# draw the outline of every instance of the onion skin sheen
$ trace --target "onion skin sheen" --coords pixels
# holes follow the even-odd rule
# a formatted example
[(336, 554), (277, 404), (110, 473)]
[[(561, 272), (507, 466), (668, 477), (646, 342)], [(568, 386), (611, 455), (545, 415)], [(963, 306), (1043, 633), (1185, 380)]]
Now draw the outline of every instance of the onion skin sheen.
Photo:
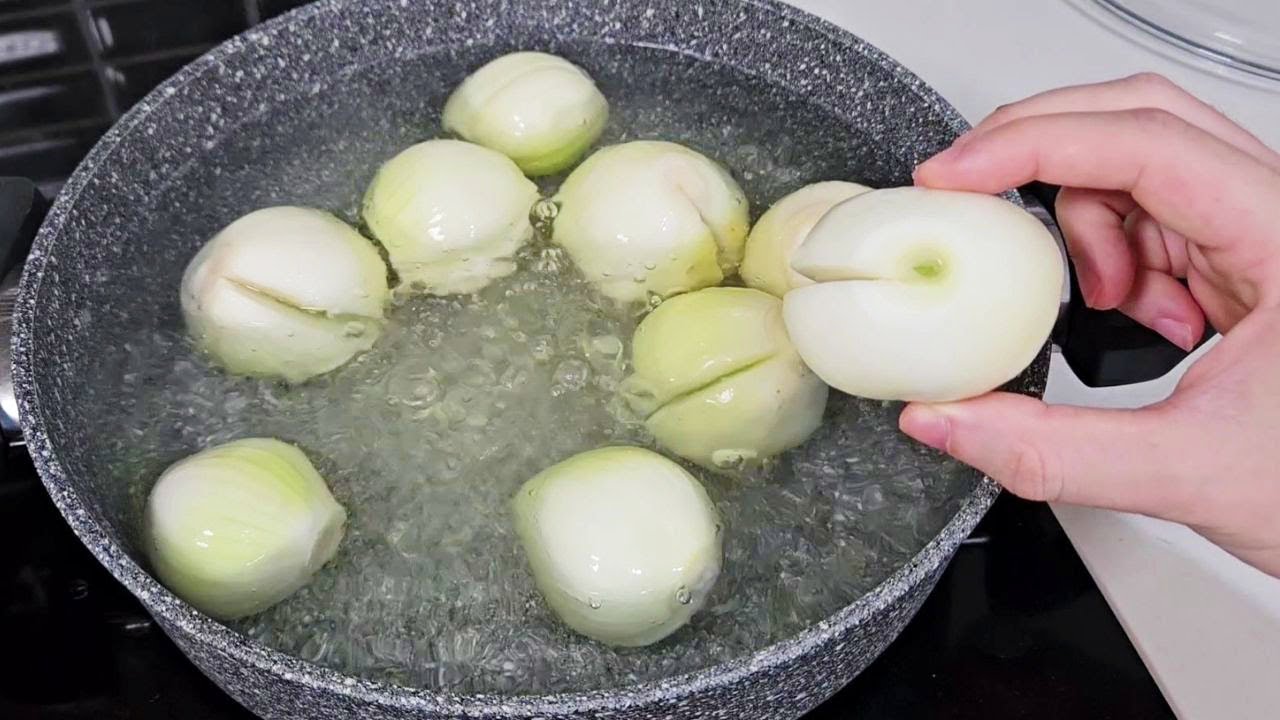
[(635, 447), (607, 447), (578, 454), (539, 473), (520, 488), (513, 502), (516, 527), (540, 592), (561, 620), (575, 631), (611, 646), (644, 646), (660, 641), (684, 625), (705, 603), (722, 567), (721, 529), (715, 508), (697, 480), (680, 466), (652, 451)]
[(528, 213), (539, 198), (537, 188), (510, 159), (491, 149), (459, 140), (432, 140), (409, 147), (382, 165), (365, 193), (362, 215), (370, 230), (386, 250), (401, 283), (409, 291), (437, 295), (473, 293), (516, 270), (513, 254), (533, 236)]
[(808, 185), (780, 199), (761, 216), (749, 233), (740, 270), (741, 276), (746, 285), (781, 298), (791, 289), (813, 283), (792, 269), (790, 263), (792, 255), (822, 216), (838, 203), (869, 191), (869, 187), (845, 181), (828, 181)]
[(335, 553), (344, 532), (346, 512), (333, 498), (326, 484), (303, 453), (293, 446), (275, 439), (251, 438), (216, 446), (175, 463), (163, 473), (152, 490), (146, 507), (144, 524), (150, 560), (159, 579), (177, 595), (213, 618), (232, 619), (257, 613), (279, 602), (304, 585)]
[(443, 112), (443, 128), (470, 141), (501, 152), (513, 160), (529, 176), (550, 175), (566, 169), (578, 160), (603, 131), (608, 117), (608, 103), (585, 70), (560, 57), (540, 52), (515, 52), (496, 58), (475, 71), (450, 95)]
[(1013, 379), (1034, 360), (1048, 337), (1056, 320), (1065, 274), (1064, 259), (1053, 237), (1037, 219), (1003, 198), (975, 193), (906, 187), (872, 191), (837, 205), (821, 219), (792, 258), (792, 268), (816, 283), (789, 291), (784, 300), (784, 317), (789, 335), (806, 364), (832, 386), (847, 393), (873, 399), (942, 402), (982, 395)]
[(579, 269), (606, 296), (622, 304), (647, 300), (650, 295), (665, 297), (718, 284), (738, 269), (749, 225), (748, 202), (740, 187), (722, 167), (701, 154), (677, 144), (658, 141), (636, 141), (599, 149), (568, 176), (555, 198), (561, 208), (555, 220), (553, 240), (566, 249)]
[(206, 243), (188, 264), (181, 283), (180, 300), (187, 328), (199, 347), (230, 373), (279, 378), (293, 384), (338, 368), (355, 355), (370, 348), (381, 333), (384, 307), (388, 300), (387, 270), (373, 244), (332, 214), (309, 208), (285, 206), (256, 210), (230, 224)]
[(710, 288), (672, 298), (659, 306), (640, 323), (633, 338), (633, 373), (621, 388), (630, 407), (641, 415), (661, 446), (706, 468), (725, 470), (775, 455), (803, 443), (821, 424), (829, 387), (807, 368), (788, 339), (782, 320), (782, 301), (766, 293), (748, 288)]

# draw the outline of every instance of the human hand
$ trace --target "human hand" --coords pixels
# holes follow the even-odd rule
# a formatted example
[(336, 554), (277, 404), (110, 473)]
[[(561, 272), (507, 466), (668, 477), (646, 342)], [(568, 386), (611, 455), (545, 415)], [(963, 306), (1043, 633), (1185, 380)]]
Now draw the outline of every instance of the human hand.
[(1056, 207), (1086, 304), (1099, 309), (1117, 308), (1188, 351), (1203, 334), (1206, 317), (1225, 337), (1187, 371), (1168, 400), (1138, 410), (1104, 410), (1048, 405), (1029, 397), (999, 392), (955, 403), (909, 405), (899, 418), (902, 431), (985, 472), (1015, 494), (1026, 498), (1112, 508), (1182, 522), (1248, 563), (1280, 577), (1280, 156), (1240, 127), (1162, 77), (1145, 74), (1107, 83), (1054, 90), (1001, 108), (915, 172), (917, 185), (996, 193), (1035, 179), (1063, 186)]

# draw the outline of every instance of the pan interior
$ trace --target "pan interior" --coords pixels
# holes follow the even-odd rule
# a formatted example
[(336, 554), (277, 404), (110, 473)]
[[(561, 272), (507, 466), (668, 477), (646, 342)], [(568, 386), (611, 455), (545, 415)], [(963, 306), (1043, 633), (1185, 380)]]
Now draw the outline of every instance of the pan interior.
[[(520, 483), (554, 461), (603, 444), (649, 442), (642, 429), (617, 411), (611, 390), (627, 368), (612, 358), (613, 337), (627, 349), (635, 318), (598, 302), (556, 250), (534, 245), (521, 256), (521, 271), (471, 298), (413, 300), (393, 309), (390, 329), (371, 353), (325, 378), (297, 387), (225, 376), (189, 347), (178, 316), (177, 289), (181, 271), (200, 243), (229, 221), (255, 208), (284, 203), (325, 207), (355, 222), (359, 196), (379, 163), (413, 142), (439, 135), (439, 108), (467, 71), (513, 47), (496, 41), (371, 63), (254, 111), (173, 175), (126, 179), (150, 183), (145, 204), (100, 211), (111, 251), (64, 253), (47, 278), (46, 338), (71, 325), (75, 332), (38, 343), (37, 366), (60, 369), (37, 378), (57, 450), (79, 490), (96, 503), (117, 539), (145, 564), (136, 530), (147, 491), (166, 465), (209, 444), (257, 434), (280, 437), (304, 447), (350, 513), (348, 533), (335, 560), (296, 596), (234, 627), (269, 646), (351, 674), (410, 686), (505, 694), (610, 688), (696, 670), (755, 651), (823, 619), (875, 586), (932, 539), (979, 480), (978, 475), (908, 441), (896, 431), (897, 406), (833, 394), (822, 430), (767, 471), (733, 479), (697, 470), (725, 520), (725, 566), (706, 609), (676, 635), (653, 647), (618, 651), (573, 634), (558, 624), (536, 594), (510, 527), (507, 501)], [(777, 198), (810, 182), (843, 178), (877, 186), (907, 183), (921, 145), (903, 132), (940, 140), (949, 134), (943, 119), (921, 109), (895, 126), (875, 96), (853, 113), (739, 70), (661, 49), (588, 41), (546, 41), (541, 48), (562, 53), (592, 72), (612, 106), (605, 142), (658, 138), (688, 144), (728, 166), (748, 193), (755, 217)], [(62, 242), (91, 243), (94, 228), (83, 221)]]

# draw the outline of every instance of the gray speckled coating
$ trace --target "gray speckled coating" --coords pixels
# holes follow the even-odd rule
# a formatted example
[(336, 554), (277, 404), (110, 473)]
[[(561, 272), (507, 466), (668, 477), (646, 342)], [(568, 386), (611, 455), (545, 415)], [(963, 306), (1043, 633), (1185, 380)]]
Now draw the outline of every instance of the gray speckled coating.
[[(794, 718), (823, 700), (868, 665), (912, 617), (958, 546), (998, 492), (990, 481), (980, 480), (953, 519), (916, 557), (856, 603), (791, 639), (730, 663), (663, 681), (604, 692), (532, 697), (465, 696), (404, 689), (350, 678), (263, 647), (188, 607), (163, 588), (139, 565), (112, 492), (93, 471), (96, 434), (110, 432), (110, 420), (82, 404), (101, 348), (111, 347), (113, 323), (170, 316), (174, 278), (200, 238), (244, 208), (194, 202), (178, 226), (147, 224), (159, 198), (215, 196), (224, 176), (246, 188), (245, 207), (281, 198), (282, 191), (252, 180), (255, 156), (270, 157), (274, 145), (299, 145), (298, 156), (324, 152), (350, 162), (301, 168), (287, 196), (334, 208), (349, 202), (377, 161), (413, 138), (401, 127), (333, 128), (350, 108), (383, 102), (390, 112), (433, 114), (443, 94), (477, 58), (515, 47), (562, 51), (584, 65), (616, 63), (620, 46), (677, 54), (689, 76), (730, 68), (782, 93), (804, 97), (862, 135), (850, 157), (864, 180), (880, 184), (906, 182), (912, 165), (947, 145), (967, 125), (944, 101), (887, 56), (833, 25), (771, 0), (678, 2), (559, 0), (380, 1), (326, 0), (254, 29), (205, 55), (144, 99), (98, 144), (61, 193), (28, 260), (16, 313), (15, 381), (28, 445), (50, 494), (76, 533), (111, 572), (138, 597), (188, 655), (231, 695), (265, 718), (406, 718), (441, 717)], [(1014, 385), (1020, 391), (1039, 394), (1047, 372), (1047, 350)], [(351, 80), (356, 97), (348, 103), (313, 101), (326, 87)], [(423, 92), (395, 93), (399, 81), (418, 83)], [(411, 70), (440, 67), (439, 76)]]

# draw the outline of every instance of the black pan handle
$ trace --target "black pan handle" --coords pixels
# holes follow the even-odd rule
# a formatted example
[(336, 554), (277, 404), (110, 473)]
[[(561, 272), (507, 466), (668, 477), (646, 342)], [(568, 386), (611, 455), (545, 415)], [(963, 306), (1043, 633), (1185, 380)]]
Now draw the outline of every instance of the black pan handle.
[(4, 441), (0, 449), (0, 456), (4, 456), (6, 447), (22, 444), (22, 440), (17, 403), (14, 393), (12, 371), (12, 337), (14, 314), (22, 265), (47, 210), (47, 202), (35, 184), (23, 178), (0, 177), (0, 440)]
[[(1064, 299), (1053, 338), (1067, 364), (1084, 385), (1097, 388), (1134, 384), (1163, 377), (1189, 354), (1153, 331), (1135, 322), (1118, 311), (1099, 311), (1087, 307), (1083, 301), (1073, 267), (1069, 264), (1069, 293)], [(1047, 223), (1058, 238), (1055, 207), (1058, 186), (1033, 183), (1019, 189), (1032, 212)], [(1201, 344), (1217, 333), (1208, 327)]]

